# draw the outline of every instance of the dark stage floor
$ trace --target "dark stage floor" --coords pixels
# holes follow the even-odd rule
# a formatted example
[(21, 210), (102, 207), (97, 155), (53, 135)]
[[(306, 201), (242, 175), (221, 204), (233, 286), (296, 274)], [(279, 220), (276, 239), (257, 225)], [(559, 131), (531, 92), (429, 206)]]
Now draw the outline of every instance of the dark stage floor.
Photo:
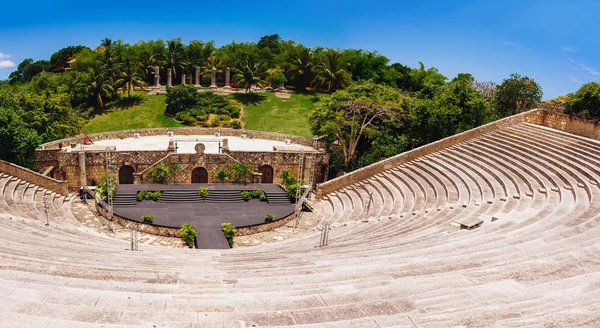
[[(264, 218), (267, 213), (275, 214), (279, 219), (294, 213), (294, 205), (274, 205), (255, 199), (245, 202), (226, 203), (198, 202), (159, 202), (149, 201), (137, 202), (135, 206), (114, 206), (114, 213), (120, 216), (137, 221), (144, 214), (152, 215), (154, 219), (153, 223), (162, 226), (179, 227), (185, 223), (189, 223), (198, 231), (198, 248), (209, 249), (224, 249), (229, 247), (222, 231), (220, 231), (221, 223), (229, 222), (238, 227), (264, 223)], [(202, 184), (190, 184), (186, 185), (119, 185), (116, 193), (134, 193), (138, 190), (197, 190)], [(221, 185), (211, 184), (203, 184), (211, 190), (247, 190), (262, 189), (267, 192), (283, 190), (280, 186), (271, 184), (235, 185), (225, 184)]]

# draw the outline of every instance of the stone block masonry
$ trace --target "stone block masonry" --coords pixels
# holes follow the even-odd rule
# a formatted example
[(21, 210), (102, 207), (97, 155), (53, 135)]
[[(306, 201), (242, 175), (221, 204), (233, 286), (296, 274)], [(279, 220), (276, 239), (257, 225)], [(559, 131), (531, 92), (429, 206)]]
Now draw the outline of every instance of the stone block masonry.
[(17, 165), (1, 160), (0, 161), (0, 172), (5, 173), (41, 187), (51, 191), (55, 192), (64, 196), (68, 196), (68, 185), (67, 181), (61, 181), (51, 178)]

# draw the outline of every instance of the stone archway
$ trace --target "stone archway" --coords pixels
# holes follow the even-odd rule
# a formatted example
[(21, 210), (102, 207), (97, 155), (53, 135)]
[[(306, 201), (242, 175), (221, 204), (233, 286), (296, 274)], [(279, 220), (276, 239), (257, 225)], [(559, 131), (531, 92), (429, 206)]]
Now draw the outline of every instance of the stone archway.
[(135, 171), (133, 167), (128, 165), (124, 165), (126, 166), (122, 166), (119, 170), (119, 184), (132, 184), (134, 183), (134, 179), (133, 174)]
[(261, 179), (261, 183), (273, 183), (273, 167), (269, 165), (262, 165), (259, 169), (259, 171), (262, 175)]
[(203, 167), (197, 167), (192, 171), (191, 182), (192, 183), (208, 183), (208, 174), (207, 170)]

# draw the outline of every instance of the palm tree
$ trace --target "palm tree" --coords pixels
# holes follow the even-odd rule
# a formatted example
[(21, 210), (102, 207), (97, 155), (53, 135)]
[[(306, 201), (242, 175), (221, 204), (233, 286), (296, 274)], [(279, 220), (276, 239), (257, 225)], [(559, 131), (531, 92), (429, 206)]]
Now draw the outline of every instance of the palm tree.
[(207, 57), (202, 68), (202, 76), (205, 77), (211, 78), (212, 74), (212, 70), (215, 69), (217, 72), (217, 74), (222, 72), (223, 65), (221, 61), (215, 56), (209, 56), (211, 57)]
[[(128, 93), (128, 97), (131, 98), (131, 90), (136, 86), (142, 86), (145, 84), (141, 71), (139, 67), (139, 63), (134, 62), (130, 59), (126, 59), (125, 61), (118, 66), (119, 73), (116, 75), (120, 78), (115, 82), (115, 87), (119, 88), (123, 86), (125, 87)], [(123, 94), (125, 91), (123, 89)]]
[(316, 88), (325, 90), (328, 92), (332, 92), (345, 87), (350, 84), (352, 75), (346, 69), (347, 65), (342, 65), (340, 58), (341, 53), (333, 49), (328, 49), (323, 55), (321, 62), (316, 67), (316, 75), (313, 81)]
[(113, 87), (111, 85), (110, 80), (106, 75), (105, 71), (96, 67), (90, 67), (88, 71), (90, 80), (88, 84), (85, 89), (96, 101), (97, 109), (104, 107), (104, 98), (108, 98), (114, 91)]
[(295, 51), (289, 68), (287, 72), (290, 80), (301, 80), (300, 84), (302, 85), (304, 90), (307, 87), (313, 65), (313, 50), (300, 45)]
[(178, 68), (182, 68), (186, 66), (185, 57), (185, 50), (183, 45), (179, 39), (168, 41), (168, 45), (166, 63), (166, 67), (172, 69), (173, 76), (176, 76)]
[(241, 62), (240, 67), (234, 69), (235, 74), (233, 75), (233, 79), (238, 85), (240, 87), (244, 88), (246, 92), (250, 92), (253, 85), (255, 85), (262, 88), (266, 85), (266, 81), (262, 80), (261, 77), (263, 72), (260, 64), (254, 62), (252, 57), (248, 56)]

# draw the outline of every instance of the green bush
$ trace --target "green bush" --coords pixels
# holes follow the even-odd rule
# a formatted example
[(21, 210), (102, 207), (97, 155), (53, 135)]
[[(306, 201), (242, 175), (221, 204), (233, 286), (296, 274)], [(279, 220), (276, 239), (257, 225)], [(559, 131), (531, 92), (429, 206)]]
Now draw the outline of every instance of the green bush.
[(218, 127), (220, 125), (221, 121), (221, 120), (220, 116), (216, 115), (218, 116), (214, 116), (211, 121), (210, 124), (211, 127)]
[(184, 120), (184, 117), (188, 115), (186, 112), (182, 111), (183, 112), (179, 112), (175, 115), (175, 119), (180, 122)]
[(190, 108), (197, 107), (199, 101), (198, 96), (199, 95), (196, 90), (193, 86), (180, 85), (180, 86), (171, 87), (167, 87), (166, 104), (165, 114), (175, 115), (180, 112), (182, 112)]
[(266, 194), (263, 193), (263, 195), (262, 193), (259, 197), (260, 201), (267, 201), (267, 198)]
[(233, 237), (235, 236), (236, 232), (236, 228), (233, 224), (229, 223), (222, 223), (221, 227), (221, 231), (223, 231), (230, 247), (234, 246), (234, 242)]
[(218, 182), (223, 183), (228, 182), (230, 177), (230, 173), (229, 172), (226, 168), (222, 167), (220, 167), (215, 173), (215, 178)]
[(241, 164), (233, 164), (231, 167), (231, 179), (233, 183), (242, 183), (244, 184), (252, 182), (253, 177), (254, 175), (252, 170), (251, 170), (249, 165)]
[(242, 126), (241, 122), (238, 120), (232, 120), (231, 123), (231, 127), (235, 129), (240, 129)]
[(271, 222), (277, 219), (277, 218), (274, 214), (270, 214), (270, 213), (265, 215), (265, 222)]
[(197, 238), (197, 232), (189, 223), (185, 223), (180, 229), (180, 234), (181, 236), (189, 247), (193, 247), (194, 245), (194, 240), (196, 236)]
[(180, 168), (179, 164), (172, 164), (168, 165), (158, 165), (153, 167), (148, 171), (150, 179), (155, 183), (164, 184), (177, 172)]
[(204, 187), (200, 187), (198, 191), (199, 194), (203, 199), (207, 197), (208, 195), (208, 188)]
[[(96, 193), (103, 199), (107, 197), (108, 195), (108, 190), (111, 190), (113, 198), (115, 194), (116, 184), (116, 179), (114, 175), (112, 173), (108, 172), (102, 179), (102, 183), (99, 185), (97, 187), (94, 191)], [(110, 175), (110, 187), (108, 183), (108, 178)]]
[(184, 115), (182, 123), (185, 125), (195, 125), (197, 122), (196, 118), (190, 115), (186, 114), (187, 115)]
[(149, 215), (143, 215), (140, 217), (140, 221), (146, 223), (152, 223), (153, 221), (153, 216)]
[(231, 118), (239, 118), (241, 113), (240, 109), (238, 108), (230, 108), (229, 110), (229, 114)]
[(149, 191), (138, 191), (136, 195), (137, 202), (138, 201), (149, 200), (158, 201), (162, 195), (162, 191), (153, 191), (155, 192)]
[(242, 198), (246, 201), (248, 201), (253, 198), (252, 196), (252, 192), (248, 191), (242, 191), (241, 194)]

